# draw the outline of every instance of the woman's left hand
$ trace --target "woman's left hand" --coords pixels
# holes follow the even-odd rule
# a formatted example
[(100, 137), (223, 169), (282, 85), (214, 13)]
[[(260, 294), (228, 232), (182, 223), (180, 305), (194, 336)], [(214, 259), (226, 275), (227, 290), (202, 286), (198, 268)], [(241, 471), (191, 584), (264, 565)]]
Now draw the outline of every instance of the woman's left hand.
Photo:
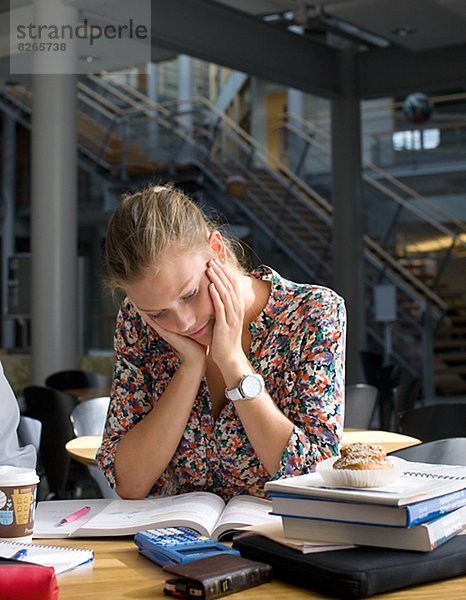
[(211, 281), (209, 289), (215, 312), (215, 321), (213, 330), (212, 341), (209, 353), (221, 371), (231, 363), (237, 362), (245, 358), (242, 346), (242, 335), (244, 316), (244, 303), (240, 292), (237, 274), (230, 268), (216, 260), (210, 260), (207, 274)]

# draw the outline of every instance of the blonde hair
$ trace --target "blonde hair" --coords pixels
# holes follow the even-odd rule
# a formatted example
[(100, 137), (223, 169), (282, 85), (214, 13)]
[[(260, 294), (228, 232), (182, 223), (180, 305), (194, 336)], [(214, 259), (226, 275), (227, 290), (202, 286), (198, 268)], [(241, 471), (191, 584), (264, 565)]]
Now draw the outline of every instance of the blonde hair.
[[(207, 246), (210, 232), (216, 228), (194, 201), (181, 191), (170, 185), (147, 187), (133, 194), (124, 194), (108, 222), (105, 250), (105, 257), (107, 269), (107, 285), (114, 290), (118, 288), (124, 289), (127, 284), (138, 280), (149, 271), (157, 271), (160, 267), (163, 253), (170, 246), (176, 245), (177, 252), (190, 252)], [(235, 252), (236, 244), (222, 234), (229, 260), (240, 271), (244, 270)]]

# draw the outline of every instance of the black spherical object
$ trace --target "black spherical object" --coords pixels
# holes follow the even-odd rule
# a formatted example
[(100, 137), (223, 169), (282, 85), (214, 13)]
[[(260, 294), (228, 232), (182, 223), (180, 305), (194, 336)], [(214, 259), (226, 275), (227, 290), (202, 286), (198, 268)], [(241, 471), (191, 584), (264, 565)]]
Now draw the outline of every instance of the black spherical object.
[(413, 93), (407, 96), (403, 104), (403, 112), (409, 122), (416, 123), (422, 123), (428, 120), (432, 114), (433, 108), (429, 98), (426, 94), (418, 92), (417, 93)]

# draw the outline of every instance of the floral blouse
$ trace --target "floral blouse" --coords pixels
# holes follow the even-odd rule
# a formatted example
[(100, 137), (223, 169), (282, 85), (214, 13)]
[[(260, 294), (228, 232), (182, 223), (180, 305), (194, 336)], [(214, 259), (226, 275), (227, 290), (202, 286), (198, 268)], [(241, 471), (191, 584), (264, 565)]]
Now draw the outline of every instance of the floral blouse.
[[(280, 467), (273, 479), (310, 472), (318, 461), (338, 453), (343, 424), (344, 408), (344, 361), (346, 314), (343, 300), (333, 290), (315, 285), (294, 283), (283, 278), (269, 267), (260, 266), (249, 275), (272, 282), (269, 300), (261, 314), (250, 324), (251, 342), (249, 360), (254, 370), (264, 377), (266, 388), (272, 399), (293, 424), (294, 428), (282, 456)], [(228, 399), (217, 420), (213, 420), (207, 380), (203, 378), (182, 438), (172, 460), (151, 490), (151, 495), (170, 495), (199, 490), (211, 491), (226, 499), (242, 493), (264, 496), (264, 483), (271, 479), (250, 443), (232, 402)], [(97, 462), (111, 484), (115, 485), (114, 469), (115, 453), (121, 438), (148, 413), (157, 402), (179, 365), (180, 359), (169, 344), (144, 323), (132, 304), (126, 299), (121, 306), (117, 320), (115, 340), (115, 363), (111, 400), (102, 443), (97, 455)]]

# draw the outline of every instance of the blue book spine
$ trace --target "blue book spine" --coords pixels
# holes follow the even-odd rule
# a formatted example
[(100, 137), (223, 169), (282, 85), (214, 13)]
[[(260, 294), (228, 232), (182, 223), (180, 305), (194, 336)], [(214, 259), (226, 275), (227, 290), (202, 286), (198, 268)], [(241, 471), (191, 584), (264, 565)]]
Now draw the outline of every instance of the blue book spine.
[(406, 516), (406, 526), (411, 527), (434, 519), (442, 515), (453, 511), (466, 505), (466, 488), (456, 492), (405, 506)]

